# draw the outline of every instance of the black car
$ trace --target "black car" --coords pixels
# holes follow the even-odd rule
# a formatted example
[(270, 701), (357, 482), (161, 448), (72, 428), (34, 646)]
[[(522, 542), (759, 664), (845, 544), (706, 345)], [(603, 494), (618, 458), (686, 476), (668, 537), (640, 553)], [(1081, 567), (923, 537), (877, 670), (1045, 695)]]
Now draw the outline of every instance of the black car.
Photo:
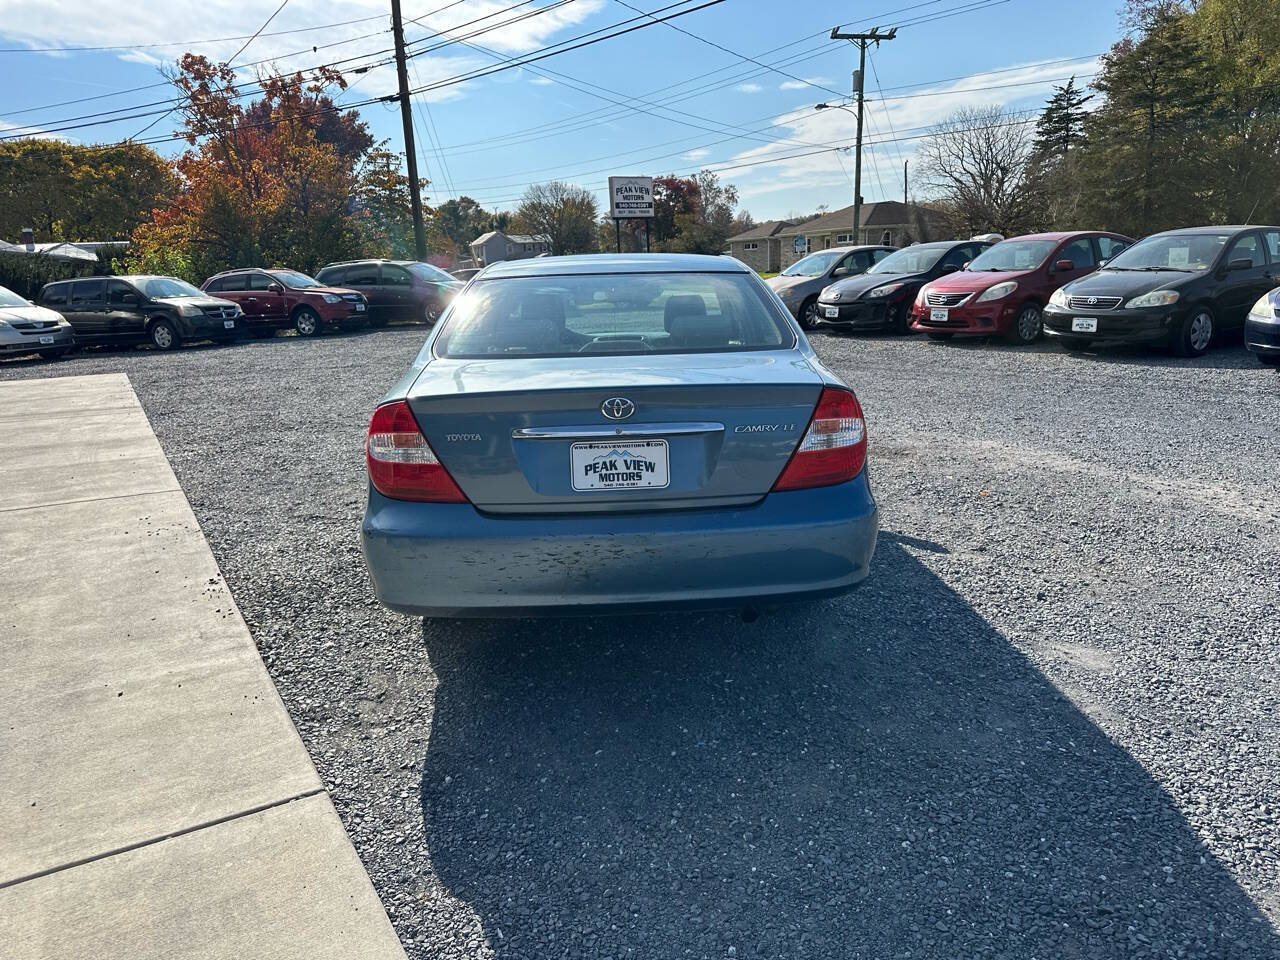
[(1168, 346), (1181, 356), (1194, 357), (1206, 352), (1216, 332), (1242, 329), (1251, 306), (1280, 280), (1280, 226), (1205, 226), (1173, 230), (1148, 236), (1116, 256), (1097, 272), (1066, 284), (1055, 293), (1043, 313), (1044, 333), (1072, 351), (1095, 344), (1148, 344)]
[(160, 350), (172, 349), (185, 340), (210, 340), (228, 342), (244, 333), (243, 313), (235, 303), (210, 296), (187, 282), (173, 277), (139, 275), (85, 278), (53, 282), (43, 287), (38, 300), (39, 305), (60, 313), (72, 325), (77, 343), (125, 343), (148, 342)]
[(1257, 300), (1247, 316), (1245, 330), (1245, 341), (1247, 347), (1263, 365), (1280, 366), (1280, 286)]
[(427, 263), (415, 261), (396, 261), (372, 259), (331, 264), (324, 267), (314, 276), (318, 282), (331, 286), (355, 289), (363, 294), (368, 302), (370, 324), (382, 326), (393, 320), (422, 321), (433, 324), (465, 284), (439, 268)]
[(819, 296), (814, 324), (820, 328), (854, 331), (885, 330), (901, 333), (909, 332), (911, 321), (910, 306), (923, 285), (943, 275), (964, 269), (965, 265), (994, 244), (987, 241), (972, 240), (918, 243), (892, 253), (860, 275), (838, 281), (824, 288)]

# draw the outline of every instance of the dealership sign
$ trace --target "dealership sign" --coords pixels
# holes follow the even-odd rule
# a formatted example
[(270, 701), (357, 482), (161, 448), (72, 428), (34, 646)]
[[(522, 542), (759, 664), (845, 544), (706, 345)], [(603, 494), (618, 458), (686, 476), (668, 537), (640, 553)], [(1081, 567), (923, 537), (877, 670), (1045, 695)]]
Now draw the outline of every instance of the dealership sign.
[(610, 217), (614, 219), (654, 218), (653, 177), (643, 177), (611, 176), (609, 180), (610, 206)]
[(808, 248), (808, 238), (804, 235), (799, 235), (794, 238), (794, 250), (796, 254), (802, 254), (806, 252)]

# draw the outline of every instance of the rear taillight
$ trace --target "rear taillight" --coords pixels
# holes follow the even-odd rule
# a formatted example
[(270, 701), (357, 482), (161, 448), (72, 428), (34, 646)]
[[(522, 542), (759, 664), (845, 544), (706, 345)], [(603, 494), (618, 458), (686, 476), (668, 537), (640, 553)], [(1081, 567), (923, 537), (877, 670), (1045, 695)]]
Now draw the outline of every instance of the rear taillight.
[(366, 460), (371, 483), (378, 492), (389, 498), (402, 500), (455, 503), (467, 502), (465, 496), (431, 449), (407, 403), (401, 400), (379, 406), (372, 417), (366, 441)]
[(774, 491), (781, 491), (828, 486), (848, 481), (857, 476), (865, 464), (867, 443), (863, 413), (855, 396), (846, 389), (824, 387), (805, 434), (787, 465), (773, 487)]

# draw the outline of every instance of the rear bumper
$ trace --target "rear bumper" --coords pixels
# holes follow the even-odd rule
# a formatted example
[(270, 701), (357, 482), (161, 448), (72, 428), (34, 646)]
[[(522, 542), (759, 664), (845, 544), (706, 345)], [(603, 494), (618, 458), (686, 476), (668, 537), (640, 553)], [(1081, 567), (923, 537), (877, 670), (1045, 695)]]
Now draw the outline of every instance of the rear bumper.
[[(1086, 339), (1095, 344), (1147, 344), (1167, 342), (1182, 321), (1182, 314), (1176, 311), (1151, 311), (1123, 309), (1093, 314), (1050, 306), (1043, 311), (1043, 332), (1050, 338), (1064, 337)], [(1076, 317), (1096, 319), (1097, 327), (1095, 332), (1072, 331), (1072, 320)]]
[(376, 593), (383, 604), (402, 613), (435, 617), (564, 616), (686, 606), (727, 607), (776, 602), (842, 593), (867, 578), (878, 529), (877, 509), (864, 471), (853, 481), (833, 487), (770, 494), (753, 506), (649, 513), (499, 516), (483, 514), (470, 505), (411, 503), (386, 499), (372, 490), (362, 526), (362, 547)]

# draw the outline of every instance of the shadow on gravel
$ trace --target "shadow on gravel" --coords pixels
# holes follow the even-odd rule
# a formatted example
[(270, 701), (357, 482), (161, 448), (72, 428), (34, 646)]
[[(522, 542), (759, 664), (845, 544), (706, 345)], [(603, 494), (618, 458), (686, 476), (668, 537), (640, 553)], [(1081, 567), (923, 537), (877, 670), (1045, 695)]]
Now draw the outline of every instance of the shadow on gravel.
[(891, 537), (877, 552), (875, 580), (845, 600), (788, 609), (749, 626), (728, 615), (426, 625), (426, 646), (439, 683), (422, 787), (426, 837), (439, 881), (476, 911), (499, 957), (818, 957), (881, 958), (1277, 957), (1280, 943), (1247, 895), (1203, 847), (1160, 787), (964, 602)]

